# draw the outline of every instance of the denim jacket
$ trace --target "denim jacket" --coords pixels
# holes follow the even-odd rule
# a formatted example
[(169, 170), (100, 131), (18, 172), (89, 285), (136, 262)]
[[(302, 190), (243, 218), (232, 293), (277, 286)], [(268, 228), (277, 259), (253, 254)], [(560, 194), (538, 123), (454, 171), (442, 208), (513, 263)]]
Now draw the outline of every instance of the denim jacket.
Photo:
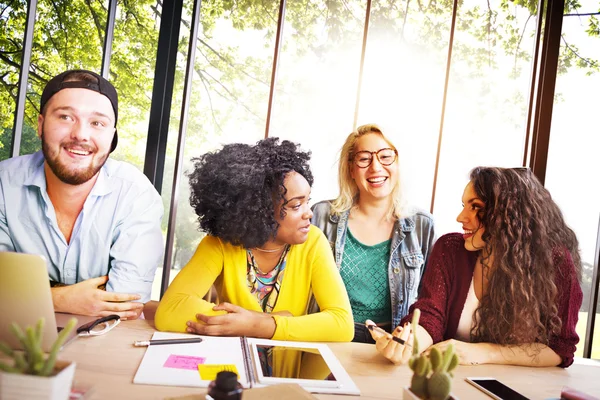
[[(424, 211), (416, 211), (415, 213), (399, 220), (394, 224), (388, 268), (389, 286), (392, 305), (392, 313), (391, 317), (392, 327), (396, 327), (404, 316), (408, 314), (409, 307), (416, 300), (421, 279), (435, 240), (433, 217)], [(321, 201), (313, 206), (313, 215), (311, 223), (320, 228), (328, 239), (333, 250), (337, 267), (341, 267), (348, 224), (349, 210), (339, 215), (332, 214), (330, 201)], [(316, 304), (312, 304), (311, 312), (316, 311)], [(360, 323), (365, 321), (356, 321)]]

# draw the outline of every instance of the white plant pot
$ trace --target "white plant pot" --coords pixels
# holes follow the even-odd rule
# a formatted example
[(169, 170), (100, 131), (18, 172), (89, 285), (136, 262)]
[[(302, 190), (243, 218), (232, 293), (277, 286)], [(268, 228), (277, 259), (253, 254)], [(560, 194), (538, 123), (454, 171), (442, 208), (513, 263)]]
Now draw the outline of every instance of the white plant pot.
[(55, 369), (60, 371), (52, 376), (44, 377), (3, 372), (0, 371), (0, 399), (5, 400), (18, 400), (22, 399), (35, 400), (66, 400), (69, 398), (76, 365), (75, 362), (69, 362), (57, 361)]
[(420, 398), (411, 391), (409, 387), (405, 386), (404, 388), (403, 386), (403, 395), (402, 399), (405, 400), (421, 400)]
[[(405, 400), (422, 400), (422, 399), (413, 393), (408, 386), (404, 386), (406, 387), (403, 387), (403, 395), (402, 399)], [(451, 394), (450, 393), (449, 400), (457, 400), (459, 399)]]

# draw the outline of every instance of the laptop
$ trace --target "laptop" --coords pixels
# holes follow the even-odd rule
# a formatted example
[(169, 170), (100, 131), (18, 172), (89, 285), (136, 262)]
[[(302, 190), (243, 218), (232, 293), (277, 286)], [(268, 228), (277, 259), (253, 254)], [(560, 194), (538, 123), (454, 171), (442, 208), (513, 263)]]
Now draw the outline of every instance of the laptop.
[[(22, 346), (9, 327), (14, 322), (24, 330), (28, 326), (35, 327), (41, 316), (45, 320), (43, 333), (42, 348), (43, 352), (49, 352), (61, 329), (73, 315), (58, 313), (54, 312), (46, 261), (42, 256), (29, 254), (6, 252), (0, 252), (0, 341), (7, 343), (12, 349), (22, 349)], [(93, 320), (97, 317), (88, 317), (76, 316), (79, 325)], [(75, 329), (68, 338), (67, 343), (76, 336)]]

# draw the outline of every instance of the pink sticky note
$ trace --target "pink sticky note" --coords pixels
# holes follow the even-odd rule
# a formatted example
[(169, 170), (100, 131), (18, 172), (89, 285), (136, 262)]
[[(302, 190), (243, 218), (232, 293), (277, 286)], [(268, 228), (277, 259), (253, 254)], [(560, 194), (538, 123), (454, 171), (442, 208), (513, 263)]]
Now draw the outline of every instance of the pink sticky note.
[(171, 354), (163, 366), (167, 368), (172, 368), (193, 370), (197, 370), (199, 364), (203, 364), (205, 361), (205, 357), (197, 357), (191, 356), (177, 355)]

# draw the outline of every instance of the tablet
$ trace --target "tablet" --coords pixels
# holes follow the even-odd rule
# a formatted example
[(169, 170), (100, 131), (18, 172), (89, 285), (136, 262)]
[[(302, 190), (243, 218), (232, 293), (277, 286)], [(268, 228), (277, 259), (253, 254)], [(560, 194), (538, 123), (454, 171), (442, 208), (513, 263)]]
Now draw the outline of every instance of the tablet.
[(256, 366), (257, 378), (257, 382), (263, 384), (272, 384), (285, 382), (298, 384), (304, 386), (338, 388), (340, 385), (327, 363), (321, 351), (317, 348), (296, 347), (292, 344), (287, 344), (284, 346), (277, 346), (262, 344), (256, 344), (253, 349), (254, 353), (253, 356), (258, 362)]
[(359, 394), (360, 392), (348, 374), (326, 343), (278, 341), (263, 339), (249, 338), (247, 339), (254, 376), (253, 378), (258, 386), (286, 383), (295, 383), (301, 386), (306, 390), (315, 393)]

